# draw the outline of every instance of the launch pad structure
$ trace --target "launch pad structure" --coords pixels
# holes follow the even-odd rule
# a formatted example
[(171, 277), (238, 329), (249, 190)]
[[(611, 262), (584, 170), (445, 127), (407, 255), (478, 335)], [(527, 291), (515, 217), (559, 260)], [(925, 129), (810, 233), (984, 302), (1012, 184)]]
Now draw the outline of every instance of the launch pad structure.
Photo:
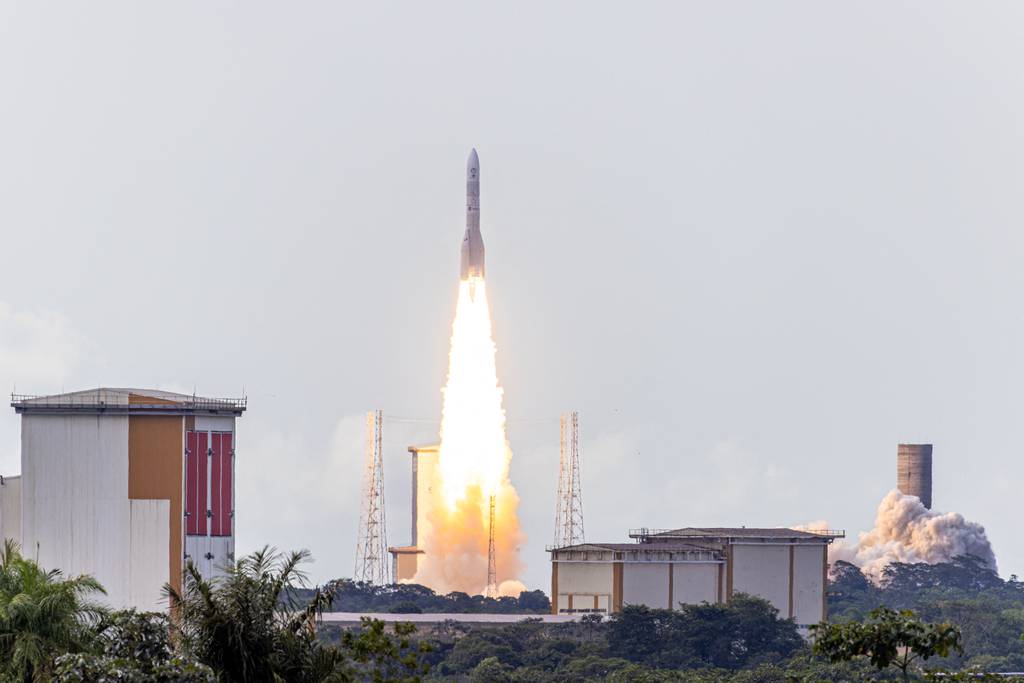
[(492, 598), (498, 598), (498, 585), (496, 575), (495, 531), (495, 496), (492, 494), (489, 498), (489, 519), (488, 532), (489, 536), (488, 549), (487, 583), (485, 591), (485, 597)]
[(555, 518), (554, 547), (561, 547), (585, 543), (583, 518), (582, 491), (579, 457), (579, 413), (574, 411), (562, 415), (560, 419), (560, 456)]
[(395, 582), (412, 579), (417, 573), (421, 555), (426, 553), (419, 545), (419, 532), (421, 519), (425, 520), (426, 501), (430, 500), (432, 493), (433, 474), (439, 454), (439, 443), (425, 446), (410, 446), (406, 449), (410, 455), (411, 469), (411, 529), (409, 545), (389, 547), (388, 551), (392, 557), (392, 573)]
[[(560, 453), (554, 538), (556, 547), (585, 542), (584, 531), (580, 458), (579, 413), (574, 411), (562, 414), (559, 421)], [(410, 544), (405, 546), (392, 546), (387, 549), (391, 556), (391, 571), (394, 582), (413, 580), (426, 550), (421, 545), (420, 532), (428, 522), (426, 518), (427, 506), (433, 495), (433, 479), (440, 452), (439, 443), (420, 446), (409, 446), (411, 473), (411, 503)], [(490, 500), (488, 538), (488, 569), (485, 595), (497, 597), (497, 590), (495, 549), (495, 502), (493, 496)]]
[(389, 585), (392, 581), (391, 567), (387, 561), (387, 540), (383, 466), (383, 414), (381, 410), (366, 413), (366, 435), (363, 488), (354, 573), (354, 580), (379, 585)]

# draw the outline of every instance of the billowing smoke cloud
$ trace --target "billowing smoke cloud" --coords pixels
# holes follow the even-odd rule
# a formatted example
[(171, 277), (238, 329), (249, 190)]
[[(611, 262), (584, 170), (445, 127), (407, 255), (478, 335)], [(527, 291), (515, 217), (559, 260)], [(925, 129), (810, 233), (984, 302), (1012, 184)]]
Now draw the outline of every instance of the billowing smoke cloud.
[(830, 561), (844, 560), (859, 566), (868, 577), (877, 582), (886, 566), (892, 562), (934, 564), (946, 562), (957, 556), (969, 554), (979, 557), (992, 569), (996, 570), (996, 559), (983, 526), (966, 520), (961, 514), (952, 512), (944, 513), (926, 509), (917, 497), (905, 495), (893, 489), (883, 499), (878, 508), (875, 525), (871, 531), (861, 533), (855, 546), (838, 542), (830, 549)]

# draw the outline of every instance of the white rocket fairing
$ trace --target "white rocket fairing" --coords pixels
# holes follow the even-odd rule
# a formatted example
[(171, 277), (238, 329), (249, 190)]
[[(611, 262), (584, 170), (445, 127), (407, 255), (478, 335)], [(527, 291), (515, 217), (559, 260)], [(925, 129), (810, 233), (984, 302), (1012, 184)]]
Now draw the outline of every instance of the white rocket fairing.
[(460, 276), (463, 281), (473, 278), (483, 279), (485, 275), (484, 258), (484, 247), (480, 231), (479, 186), (480, 169), (478, 156), (476, 150), (472, 148), (467, 165), (466, 229), (461, 248), (461, 261)]

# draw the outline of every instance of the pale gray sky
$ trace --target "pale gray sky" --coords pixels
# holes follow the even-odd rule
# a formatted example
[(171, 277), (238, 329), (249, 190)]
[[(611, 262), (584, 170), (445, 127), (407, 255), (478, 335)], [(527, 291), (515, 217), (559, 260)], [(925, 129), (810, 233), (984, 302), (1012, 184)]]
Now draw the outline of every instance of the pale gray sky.
[[(313, 550), (318, 580), (352, 572), (363, 410), (426, 421), (388, 423), (390, 540), (408, 541), (407, 441), (430, 441), (439, 414), (464, 217), (464, 160), (471, 145), (481, 152), (482, 222), (493, 314), (527, 542), (528, 585), (548, 586), (545, 544), (551, 543), (559, 411), (581, 410), (586, 526), (590, 540), (621, 540), (632, 526), (779, 525), (822, 519), (851, 532), (870, 528), (876, 504), (894, 483), (897, 441), (935, 442), (935, 505), (986, 525), (1004, 574), (1024, 572), (1017, 500), (1024, 471), (1020, 430), (1024, 386), (1022, 293), (1024, 144), (1024, 5), (1004, 3), (579, 3), (50, 3), (0, 2), (0, 387), (38, 393), (105, 385), (136, 385), (251, 397), (240, 426), (238, 517), (240, 551), (265, 543)], [(18, 423), (10, 409), (0, 417), (0, 472), (17, 471)]]

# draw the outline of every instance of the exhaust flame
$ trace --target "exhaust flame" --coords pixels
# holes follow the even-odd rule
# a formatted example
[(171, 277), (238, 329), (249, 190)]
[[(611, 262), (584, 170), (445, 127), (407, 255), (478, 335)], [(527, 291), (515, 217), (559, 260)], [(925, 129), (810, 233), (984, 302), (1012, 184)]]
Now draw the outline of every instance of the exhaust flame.
[(460, 591), (472, 594), (483, 593), (487, 579), (490, 496), (495, 498), (495, 537), (496, 565), (500, 595), (517, 595), (523, 586), (515, 579), (521, 568), (517, 549), (523, 539), (517, 519), (518, 496), (509, 479), (509, 466), (512, 454), (506, 437), (502, 390), (498, 383), (490, 316), (485, 283), (481, 277), (460, 281), (459, 295), (452, 331), (448, 378), (443, 391), (443, 404), (438, 461), (434, 468), (430, 499), (420, 502), (421, 546), (425, 551), (413, 581), (443, 592)]
[(968, 554), (978, 557), (995, 571), (996, 559), (983, 526), (965, 519), (961, 514), (952, 512), (942, 513), (927, 509), (916, 496), (905, 495), (893, 489), (880, 501), (874, 529), (860, 534), (856, 545), (848, 546), (837, 543), (830, 548), (830, 561), (845, 560), (858, 566), (874, 582), (881, 580), (884, 568), (892, 562), (937, 564), (950, 561), (956, 556)]

